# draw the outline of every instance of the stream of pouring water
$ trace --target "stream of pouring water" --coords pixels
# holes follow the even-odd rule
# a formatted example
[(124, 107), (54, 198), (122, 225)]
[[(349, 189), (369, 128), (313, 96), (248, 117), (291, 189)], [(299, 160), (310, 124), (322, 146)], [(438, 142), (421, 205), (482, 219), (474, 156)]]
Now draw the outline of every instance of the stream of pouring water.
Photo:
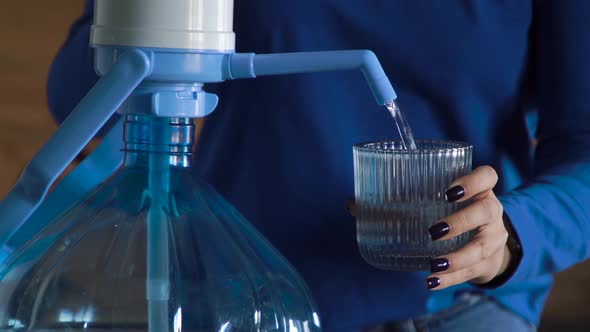
[(395, 122), (397, 128), (401, 139), (402, 144), (405, 150), (409, 149), (413, 150), (417, 148), (411, 129), (408, 124), (403, 114), (398, 106), (395, 102), (395, 100), (392, 100), (386, 104), (386, 106)]

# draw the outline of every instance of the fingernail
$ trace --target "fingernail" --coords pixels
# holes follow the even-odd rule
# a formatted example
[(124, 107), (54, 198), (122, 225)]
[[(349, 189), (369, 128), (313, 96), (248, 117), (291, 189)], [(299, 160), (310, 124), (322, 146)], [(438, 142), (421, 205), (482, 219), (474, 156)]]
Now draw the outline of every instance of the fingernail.
[(432, 289), (438, 287), (440, 284), (440, 279), (437, 277), (430, 277), (432, 278), (428, 278), (426, 282), (427, 286), (428, 289)]
[(450, 267), (449, 262), (446, 258), (436, 258), (431, 260), (431, 272), (434, 273), (441, 272), (446, 270)]
[(464, 196), (465, 192), (464, 188), (461, 186), (454, 186), (446, 191), (446, 195), (447, 201), (452, 202), (450, 203), (455, 202), (460, 199)]
[(432, 240), (436, 240), (441, 238), (447, 234), (448, 234), (450, 230), (450, 226), (445, 222), (440, 222), (430, 227), (428, 230), (431, 236)]

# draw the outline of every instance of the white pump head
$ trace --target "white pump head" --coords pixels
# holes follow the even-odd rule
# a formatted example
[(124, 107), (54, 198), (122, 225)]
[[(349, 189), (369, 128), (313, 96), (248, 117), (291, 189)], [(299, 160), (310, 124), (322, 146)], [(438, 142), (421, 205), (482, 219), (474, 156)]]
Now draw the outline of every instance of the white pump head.
[(91, 44), (95, 45), (185, 49), (233, 52), (235, 48), (235, 35), (233, 31), (233, 0), (95, 0), (95, 19), (91, 34)]

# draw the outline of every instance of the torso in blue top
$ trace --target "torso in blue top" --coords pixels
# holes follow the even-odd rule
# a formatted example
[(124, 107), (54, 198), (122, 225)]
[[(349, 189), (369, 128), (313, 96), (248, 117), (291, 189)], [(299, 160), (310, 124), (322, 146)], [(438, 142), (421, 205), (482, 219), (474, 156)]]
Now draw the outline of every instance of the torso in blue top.
[[(386, 109), (377, 107), (360, 72), (261, 78), (224, 84), (219, 90), (221, 105), (206, 122), (197, 157), (203, 175), (270, 239), (304, 276), (320, 306), (325, 325), (329, 331), (342, 331), (419, 314), (426, 310), (428, 294), (424, 286), (424, 274), (380, 272), (367, 265), (360, 256), (356, 244), (354, 220), (345, 211), (346, 201), (354, 196), (352, 145), (362, 141), (398, 138), (395, 127)], [(527, 61), (527, 44), (531, 13), (530, 5), (522, 1), (483, 7), (456, 2), (360, 1), (289, 1), (261, 0), (257, 1), (236, 1), (236, 29), (238, 51), (262, 53), (369, 48), (376, 53), (397, 90), (401, 106), (418, 138), (464, 140), (475, 146), (475, 164), (491, 164), (501, 171), (503, 159), (511, 154), (527, 159), (529, 142), (523, 121), (521, 93)], [(497, 188), (500, 192), (513, 183), (504, 183)], [(516, 163), (526, 173), (526, 162)]]
[[(584, 246), (590, 229), (586, 218), (590, 213), (590, 205), (579, 200), (590, 195), (590, 179), (587, 162), (590, 158), (590, 134), (586, 129), (588, 110), (583, 91), (590, 86), (588, 23), (589, 2), (570, 2), (486, 1), (303, 0), (295, 1), (243, 0), (235, 1), (235, 27), (238, 51), (262, 53), (354, 49), (371, 49), (377, 54), (398, 92), (399, 102), (417, 138), (463, 140), (475, 145), (474, 165), (490, 164), (501, 174), (496, 194), (508, 193), (527, 178), (530, 185), (502, 198), (523, 244), (524, 258), (511, 282), (489, 293), (507, 307), (530, 321), (537, 322), (551, 282), (550, 272), (560, 270), (590, 255), (590, 246)], [(311, 288), (320, 309), (326, 331), (351, 331), (392, 320), (407, 318), (448, 306), (457, 289), (472, 289), (467, 285), (431, 294), (424, 288), (424, 274), (381, 272), (364, 263), (356, 246), (354, 219), (347, 214), (344, 203), (353, 196), (352, 144), (364, 141), (398, 138), (394, 125), (386, 110), (377, 107), (360, 73), (350, 72), (261, 78), (230, 82), (209, 87), (221, 96), (218, 110), (207, 118), (196, 158), (200, 173), (227, 198), (292, 262)], [(69, 40), (54, 64), (49, 84), (49, 102), (53, 113), (61, 120), (97, 78), (91, 74), (92, 57), (87, 46), (92, 1), (88, 1), (86, 16), (74, 26)], [(539, 108), (539, 144), (534, 175), (532, 167), (532, 149), (524, 118), (531, 105)]]

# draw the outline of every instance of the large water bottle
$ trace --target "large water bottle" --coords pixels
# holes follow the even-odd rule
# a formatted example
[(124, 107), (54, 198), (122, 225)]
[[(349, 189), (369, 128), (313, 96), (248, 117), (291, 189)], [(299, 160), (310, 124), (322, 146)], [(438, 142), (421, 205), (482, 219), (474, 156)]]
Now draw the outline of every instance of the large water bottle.
[(12, 255), (0, 272), (0, 331), (155, 331), (320, 331), (318, 314), (306, 286), (290, 265), (248, 222), (191, 169), (191, 155), (194, 132), (193, 120), (185, 118), (161, 118), (147, 115), (127, 114), (125, 125), (125, 161), (123, 167)]

